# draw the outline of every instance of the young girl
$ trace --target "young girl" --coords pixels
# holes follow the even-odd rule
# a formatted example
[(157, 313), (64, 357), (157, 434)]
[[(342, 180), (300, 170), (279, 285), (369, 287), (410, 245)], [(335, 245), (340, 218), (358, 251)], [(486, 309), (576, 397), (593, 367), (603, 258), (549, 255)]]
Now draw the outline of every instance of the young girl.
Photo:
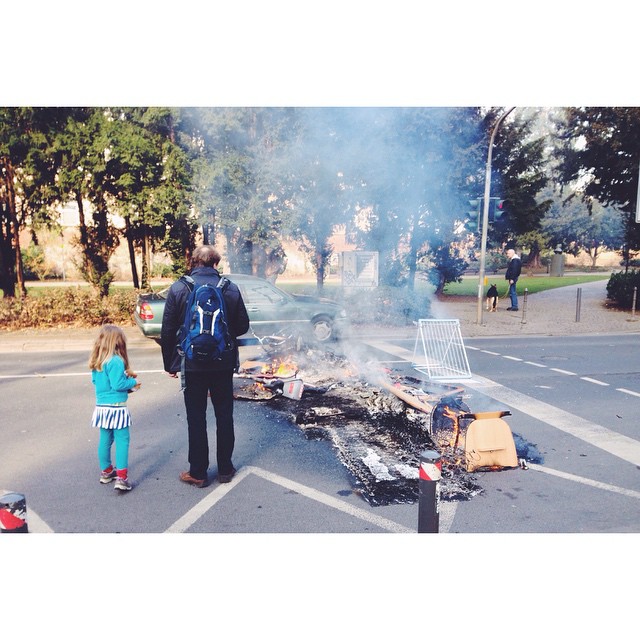
[[(142, 384), (136, 380), (137, 375), (129, 367), (125, 335), (121, 328), (108, 324), (102, 326), (94, 344), (89, 361), (96, 397), (96, 405), (90, 426), (99, 428), (100, 434), (98, 449), (98, 456), (101, 469), (100, 483), (109, 483), (115, 479), (115, 490), (130, 491), (132, 487), (128, 480), (128, 458), (131, 418), (126, 403), (129, 392), (137, 390)], [(116, 469), (111, 464), (111, 447), (115, 443)]]

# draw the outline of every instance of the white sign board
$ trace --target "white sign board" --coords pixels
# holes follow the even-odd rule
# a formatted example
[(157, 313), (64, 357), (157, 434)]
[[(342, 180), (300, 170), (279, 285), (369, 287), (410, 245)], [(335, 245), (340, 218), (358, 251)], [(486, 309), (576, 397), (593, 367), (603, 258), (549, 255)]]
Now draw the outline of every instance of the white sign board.
[(343, 287), (366, 287), (370, 288), (378, 286), (378, 252), (364, 251), (341, 252), (341, 265), (342, 283)]

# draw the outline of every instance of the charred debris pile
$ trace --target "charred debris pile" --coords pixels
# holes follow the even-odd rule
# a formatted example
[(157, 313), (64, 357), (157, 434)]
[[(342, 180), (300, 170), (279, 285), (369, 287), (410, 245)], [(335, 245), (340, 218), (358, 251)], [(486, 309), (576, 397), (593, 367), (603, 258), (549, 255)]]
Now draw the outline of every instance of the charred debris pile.
[(307, 438), (331, 442), (341, 462), (350, 470), (356, 481), (355, 490), (371, 505), (414, 503), (419, 499), (419, 473), (420, 453), (426, 449), (435, 449), (442, 459), (442, 478), (440, 482), (441, 500), (467, 500), (482, 492), (475, 474), (467, 472), (464, 448), (465, 415), (470, 410), (463, 402), (463, 388), (452, 385), (435, 384), (389, 369), (382, 369), (378, 363), (361, 362), (324, 350), (307, 349), (244, 362), (235, 377), (235, 395), (237, 399), (269, 402), (270, 406), (284, 414), (303, 431)]

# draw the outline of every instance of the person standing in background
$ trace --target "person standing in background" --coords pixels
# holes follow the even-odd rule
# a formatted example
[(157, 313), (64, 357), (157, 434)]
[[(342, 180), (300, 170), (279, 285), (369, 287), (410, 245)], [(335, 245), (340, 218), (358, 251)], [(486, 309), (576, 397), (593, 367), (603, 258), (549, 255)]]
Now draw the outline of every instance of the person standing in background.
[(509, 282), (509, 293), (511, 304), (512, 305), (506, 309), (509, 311), (518, 311), (518, 301), (516, 289), (516, 284), (521, 272), (521, 261), (514, 249), (507, 249), (507, 256), (509, 261), (505, 275), (505, 279)]

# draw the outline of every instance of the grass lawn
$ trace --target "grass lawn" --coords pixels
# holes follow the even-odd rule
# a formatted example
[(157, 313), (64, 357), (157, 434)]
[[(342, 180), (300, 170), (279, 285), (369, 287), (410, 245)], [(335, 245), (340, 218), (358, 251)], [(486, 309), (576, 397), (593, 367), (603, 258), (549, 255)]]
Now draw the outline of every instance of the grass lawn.
[[(541, 276), (521, 276), (518, 281), (518, 290), (522, 291), (527, 287), (529, 294), (559, 287), (579, 284), (596, 280), (607, 280), (611, 277), (609, 273), (588, 275), (566, 275), (561, 277)], [(464, 277), (461, 283), (450, 283), (445, 287), (444, 294), (448, 296), (476, 296), (478, 289), (478, 277)], [(275, 285), (290, 293), (298, 293), (310, 295), (316, 295), (316, 281), (290, 281), (279, 279)], [(28, 296), (50, 296), (60, 292), (66, 287), (53, 282), (49, 282), (45, 285), (38, 283), (27, 283)], [(333, 279), (325, 283), (323, 296), (334, 299), (339, 296), (341, 289), (341, 284), (339, 280)], [(496, 284), (501, 294), (506, 290), (508, 286), (503, 274), (487, 275), (487, 282)], [(433, 293), (433, 287), (423, 280), (417, 280), (415, 285), (416, 293)], [(111, 286), (111, 290), (133, 290), (132, 285), (120, 283)], [(173, 280), (168, 280), (154, 285), (154, 290), (158, 291), (170, 285)], [(87, 283), (75, 283), (71, 286), (89, 288)], [(0, 290), (0, 298), (4, 297)]]
[[(520, 294), (526, 288), (530, 294), (560, 287), (574, 285), (600, 280), (609, 280), (611, 274), (595, 274), (593, 275), (567, 275), (559, 277), (543, 276), (521, 276), (518, 280), (518, 290)], [(444, 294), (454, 296), (476, 296), (478, 292), (478, 278), (467, 277), (459, 283), (450, 283), (445, 286)], [(495, 283), (501, 294), (509, 288), (503, 274), (487, 276), (488, 285)]]

